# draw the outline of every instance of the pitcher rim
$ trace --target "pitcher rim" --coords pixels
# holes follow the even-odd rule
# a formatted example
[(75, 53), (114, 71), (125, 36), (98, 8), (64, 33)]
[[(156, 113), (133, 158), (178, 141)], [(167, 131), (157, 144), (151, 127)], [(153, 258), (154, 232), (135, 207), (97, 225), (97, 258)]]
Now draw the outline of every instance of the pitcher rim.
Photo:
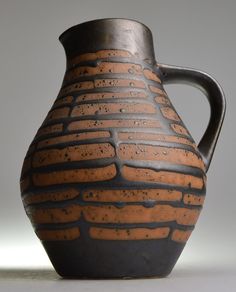
[(80, 27), (81, 27), (84, 25), (93, 24), (97, 22), (102, 22), (117, 21), (126, 21), (138, 24), (142, 26), (144, 28), (152, 35), (152, 33), (149, 27), (141, 22), (135, 19), (125, 18), (101, 18), (99, 19), (95, 19), (83, 22), (72, 26), (67, 29), (62, 33), (60, 35), (58, 39), (61, 41), (62, 41), (65, 36), (69, 33), (73, 32), (74, 31)]

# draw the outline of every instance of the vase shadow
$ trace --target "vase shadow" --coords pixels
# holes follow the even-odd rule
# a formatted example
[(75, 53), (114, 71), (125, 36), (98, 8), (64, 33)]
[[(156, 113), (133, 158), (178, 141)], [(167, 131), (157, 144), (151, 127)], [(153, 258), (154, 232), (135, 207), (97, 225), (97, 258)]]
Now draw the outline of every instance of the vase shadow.
[(27, 268), (0, 268), (0, 280), (18, 280), (22, 279), (27, 280), (56, 280), (60, 279), (60, 276), (55, 272), (53, 268), (38, 268), (40, 269), (32, 268), (33, 269)]
[[(216, 277), (224, 275), (229, 275), (233, 273), (236, 274), (236, 267), (226, 266), (219, 267), (209, 266), (196, 266), (190, 265), (192, 266), (180, 266), (175, 267), (171, 274), (166, 278), (150, 277), (152, 278), (144, 278), (128, 279), (128, 281), (147, 280), (155, 280), (181, 278), (193, 278)], [(37, 268), (39, 269), (34, 268), (30, 269), (31, 268), (0, 268), (0, 281), (5, 280), (27, 280), (50, 281), (58, 281), (56, 280), (64, 281), (62, 280), (71, 281), (68, 279), (63, 279), (57, 274), (53, 268)], [(86, 281), (86, 279), (79, 279), (81, 280)], [(119, 280), (118, 278), (113, 280)], [(98, 280), (97, 278), (93, 280)]]

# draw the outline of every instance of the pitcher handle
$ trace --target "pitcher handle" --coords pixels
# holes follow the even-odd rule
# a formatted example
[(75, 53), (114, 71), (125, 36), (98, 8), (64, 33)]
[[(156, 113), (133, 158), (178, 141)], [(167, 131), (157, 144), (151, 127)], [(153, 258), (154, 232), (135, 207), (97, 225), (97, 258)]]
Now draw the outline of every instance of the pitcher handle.
[(169, 65), (163, 64), (158, 64), (163, 76), (163, 84), (168, 84), (179, 83), (188, 84), (193, 86), (199, 89), (204, 93), (208, 100), (210, 105), (210, 117), (208, 125), (205, 132), (198, 145), (199, 152), (202, 156), (207, 171), (209, 168), (215, 148), (222, 125), (226, 109), (226, 102), (225, 97), (223, 91), (221, 87), (216, 80), (206, 73), (195, 69), (183, 67)]

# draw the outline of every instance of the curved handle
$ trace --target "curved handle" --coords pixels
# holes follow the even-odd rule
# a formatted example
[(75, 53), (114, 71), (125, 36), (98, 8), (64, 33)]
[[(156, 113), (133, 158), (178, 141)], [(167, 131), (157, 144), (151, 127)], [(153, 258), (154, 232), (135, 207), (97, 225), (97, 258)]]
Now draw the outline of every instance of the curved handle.
[(163, 75), (163, 83), (165, 84), (176, 83), (181, 82), (179, 83), (189, 84), (201, 90), (206, 96), (209, 102), (211, 111), (210, 119), (206, 130), (198, 146), (198, 148), (202, 156), (207, 171), (211, 162), (212, 158), (218, 138), (224, 118), (226, 107), (226, 103), (224, 94), (218, 82), (206, 73), (204, 72), (189, 68), (168, 65), (162, 64), (157, 64)]

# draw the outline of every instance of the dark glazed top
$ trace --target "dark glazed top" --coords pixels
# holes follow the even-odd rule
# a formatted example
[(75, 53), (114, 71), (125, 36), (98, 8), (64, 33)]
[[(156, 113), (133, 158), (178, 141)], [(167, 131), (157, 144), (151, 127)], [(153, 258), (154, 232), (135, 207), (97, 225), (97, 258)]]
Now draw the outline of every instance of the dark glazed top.
[(126, 19), (110, 18), (108, 19), (100, 19), (87, 22), (74, 26), (65, 31), (59, 38), (65, 49), (67, 57), (72, 57), (76, 55), (107, 49), (113, 49), (126, 50), (135, 55), (141, 59), (149, 59), (153, 61), (155, 60), (153, 45), (152, 33), (148, 27), (138, 21)]

